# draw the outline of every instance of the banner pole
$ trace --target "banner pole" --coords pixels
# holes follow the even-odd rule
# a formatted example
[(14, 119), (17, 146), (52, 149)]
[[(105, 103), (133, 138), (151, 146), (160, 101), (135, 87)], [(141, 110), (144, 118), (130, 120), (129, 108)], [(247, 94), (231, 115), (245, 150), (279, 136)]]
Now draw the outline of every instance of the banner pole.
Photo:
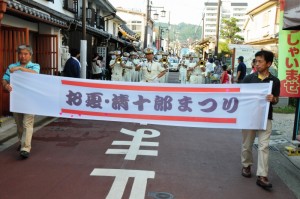
[(296, 136), (298, 135), (299, 131), (299, 126), (300, 110), (300, 102), (299, 104), (300, 99), (299, 101), (300, 98), (297, 98), (296, 107), (295, 118), (294, 122), (293, 135), (292, 140), (296, 140)]

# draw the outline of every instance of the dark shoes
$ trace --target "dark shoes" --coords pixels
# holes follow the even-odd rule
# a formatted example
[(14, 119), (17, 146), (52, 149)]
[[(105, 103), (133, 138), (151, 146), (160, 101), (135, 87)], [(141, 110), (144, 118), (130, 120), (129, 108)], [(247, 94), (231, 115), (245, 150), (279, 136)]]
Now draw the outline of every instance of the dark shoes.
[(30, 153), (26, 151), (21, 151), (20, 154), (21, 157), (25, 159), (29, 157)]
[(249, 166), (247, 167), (243, 167), (242, 170), (242, 176), (247, 177), (245, 178), (250, 178), (251, 176), (251, 167)]
[(266, 189), (271, 188), (272, 188), (272, 185), (269, 181), (267, 177), (259, 176), (257, 178), (256, 184), (261, 187)]
[[(262, 176), (258, 176), (257, 179), (256, 184), (261, 187), (265, 189), (267, 189), (272, 188), (272, 184), (269, 181), (267, 177)], [(245, 178), (250, 178), (251, 176), (251, 167), (249, 166), (247, 167), (243, 167), (242, 170), (242, 176), (247, 177)]]

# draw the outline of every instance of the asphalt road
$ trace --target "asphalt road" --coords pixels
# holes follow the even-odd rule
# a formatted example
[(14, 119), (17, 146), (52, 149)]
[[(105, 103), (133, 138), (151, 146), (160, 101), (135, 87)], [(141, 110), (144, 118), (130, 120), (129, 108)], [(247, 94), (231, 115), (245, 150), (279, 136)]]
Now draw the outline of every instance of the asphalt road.
[(223, 198), (237, 198), (292, 199), (296, 197), (271, 168), (269, 177), (274, 187), (271, 191), (267, 191), (257, 186), (255, 177), (248, 179), (241, 176), (240, 153), (241, 134), (239, 130), (219, 129), (207, 129), (138, 124), (89, 120), (64, 119), (60, 118), (37, 131), (34, 135), (31, 155), (29, 159), (21, 160), (16, 150), (17, 143), (0, 153), (0, 199), (9, 199), (27, 198), (34, 199), (85, 199), (104, 198), (111, 199), (174, 198), (178, 199)]

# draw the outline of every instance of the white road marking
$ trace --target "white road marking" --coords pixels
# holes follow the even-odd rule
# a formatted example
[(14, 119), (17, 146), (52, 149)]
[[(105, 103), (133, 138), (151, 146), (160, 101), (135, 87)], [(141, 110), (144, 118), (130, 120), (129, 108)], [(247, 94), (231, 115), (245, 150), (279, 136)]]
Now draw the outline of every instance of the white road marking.
[(145, 197), (146, 188), (147, 184), (147, 179), (154, 179), (155, 175), (155, 172), (153, 171), (139, 170), (109, 169), (95, 168), (90, 175), (93, 176), (104, 176), (115, 177), (115, 179), (107, 196), (106, 199), (121, 199), (124, 193), (125, 188), (129, 178), (131, 177), (134, 178), (133, 184), (130, 195), (129, 199), (144, 199)]
[[(123, 159), (128, 160), (135, 160), (137, 155), (153, 156), (157, 156), (159, 151), (155, 150), (140, 150), (140, 146), (145, 146), (156, 147), (160, 146), (158, 142), (143, 142), (142, 139), (145, 138), (152, 138), (160, 136), (160, 132), (156, 130), (152, 129), (139, 129), (136, 131), (132, 131), (122, 128), (120, 132), (134, 137), (132, 141), (113, 141), (112, 145), (122, 145), (129, 146), (129, 149), (108, 149), (105, 154), (126, 154), (125, 158)], [(150, 132), (152, 134), (144, 133), (146, 132)]]

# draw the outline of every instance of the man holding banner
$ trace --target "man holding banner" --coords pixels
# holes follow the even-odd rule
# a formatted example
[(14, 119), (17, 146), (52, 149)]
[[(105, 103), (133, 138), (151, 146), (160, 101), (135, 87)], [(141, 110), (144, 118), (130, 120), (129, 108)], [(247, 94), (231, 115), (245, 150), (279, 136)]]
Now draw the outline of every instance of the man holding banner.
[[(257, 179), (256, 184), (263, 188), (273, 188), (267, 177), (268, 175), (269, 143), (272, 129), (273, 109), (272, 105), (277, 104), (280, 91), (280, 83), (279, 79), (274, 76), (269, 72), (269, 68), (272, 64), (274, 56), (273, 52), (263, 50), (255, 53), (255, 61), (257, 72), (253, 73), (249, 75), (244, 78), (243, 83), (264, 83), (273, 82), (271, 94), (268, 94), (266, 99), (270, 104), (268, 116), (267, 126), (266, 130), (242, 130), (243, 140), (242, 144), (241, 161), (243, 167), (242, 170), (242, 174), (244, 177), (251, 178), (251, 166), (253, 163), (252, 148), (256, 134), (258, 138), (258, 154), (257, 173), (256, 171)], [(251, 120), (251, 118), (248, 119)]]
[[(31, 46), (27, 45), (20, 45), (18, 48), (18, 56), (19, 62), (9, 65), (3, 77), (2, 84), (5, 90), (6, 89), (9, 93), (13, 90), (11, 85), (10, 84), (10, 79), (11, 73), (13, 73), (19, 71), (30, 73), (39, 73), (40, 71), (40, 65), (35, 63), (32, 63), (31, 60), (33, 52)], [(31, 143), (33, 132), (34, 118), (34, 114), (18, 113), (15, 112), (14, 115), (17, 127), (18, 137), (20, 141), (20, 145), (18, 149), (19, 151), (20, 149), (20, 156), (23, 158), (28, 158), (30, 153), (31, 147)], [(24, 107), (27, 104), (23, 104)]]

